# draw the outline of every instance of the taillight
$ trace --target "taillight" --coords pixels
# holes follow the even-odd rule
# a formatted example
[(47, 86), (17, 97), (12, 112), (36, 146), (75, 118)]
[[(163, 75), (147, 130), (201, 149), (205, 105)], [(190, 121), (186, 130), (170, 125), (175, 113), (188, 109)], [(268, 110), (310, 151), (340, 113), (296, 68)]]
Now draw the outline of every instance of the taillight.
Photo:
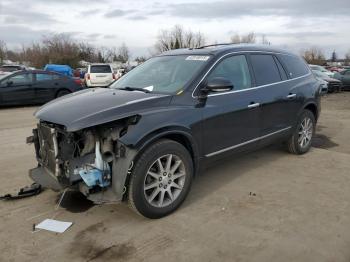
[(116, 78), (115, 74), (113, 72), (112, 74), (113, 80), (117, 79)]
[(87, 74), (87, 80), (90, 80), (90, 74)]
[(82, 81), (79, 79), (74, 79), (74, 82), (79, 85), (82, 85)]

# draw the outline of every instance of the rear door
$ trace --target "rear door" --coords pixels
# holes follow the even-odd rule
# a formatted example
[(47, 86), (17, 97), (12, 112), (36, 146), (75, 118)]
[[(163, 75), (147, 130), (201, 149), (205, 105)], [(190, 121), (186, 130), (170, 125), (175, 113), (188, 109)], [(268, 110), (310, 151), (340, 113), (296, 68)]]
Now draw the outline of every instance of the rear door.
[(90, 70), (90, 80), (92, 85), (98, 85), (105, 86), (109, 84), (113, 81), (113, 75), (112, 71), (111, 66), (107, 65), (91, 65)]
[(40, 103), (44, 103), (48, 101), (49, 101), (55, 97), (56, 90), (58, 86), (56, 84), (54, 78), (54, 74), (47, 72), (38, 72), (40, 73), (35, 73), (34, 82), (34, 86), (35, 92), (36, 102)]
[(284, 82), (287, 80), (287, 76), (281, 64), (274, 55), (260, 53), (258, 54), (250, 54), (250, 59), (254, 73), (257, 88), (259, 89), (259, 95), (261, 103), (262, 117), (261, 136), (271, 136), (287, 130), (291, 124), (291, 115), (292, 113), (288, 104), (292, 101), (296, 99), (293, 89), (288, 82)]
[(33, 77), (32, 73), (24, 72), (20, 72), (16, 74), (5, 79), (1, 83), (1, 100), (2, 104), (10, 105), (25, 104), (31, 104), (35, 103), (34, 99), (35, 95), (33, 85)]
[(256, 90), (251, 88), (253, 84), (246, 56), (242, 55), (235, 55), (222, 59), (209, 74), (206, 80), (216, 77), (224, 77), (230, 80), (234, 86), (233, 90), (229, 92), (216, 93), (212, 93), (208, 95), (206, 103), (203, 109), (203, 123), (202, 128), (203, 140), (202, 142), (205, 156), (215, 160), (216, 156), (222, 155), (222, 153), (229, 153), (248, 150), (256, 146), (260, 131), (260, 121), (261, 111), (258, 99), (256, 95)]

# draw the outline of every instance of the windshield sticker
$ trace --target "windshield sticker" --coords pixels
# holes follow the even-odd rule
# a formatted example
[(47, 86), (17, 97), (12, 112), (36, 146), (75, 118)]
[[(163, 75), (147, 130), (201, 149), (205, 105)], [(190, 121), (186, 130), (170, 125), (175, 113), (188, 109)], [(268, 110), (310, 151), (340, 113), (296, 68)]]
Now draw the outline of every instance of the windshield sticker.
[(144, 87), (143, 89), (150, 91), (153, 91), (154, 88), (153, 85), (152, 86)]
[(207, 61), (209, 58), (209, 56), (189, 56), (185, 59), (187, 60), (196, 61)]

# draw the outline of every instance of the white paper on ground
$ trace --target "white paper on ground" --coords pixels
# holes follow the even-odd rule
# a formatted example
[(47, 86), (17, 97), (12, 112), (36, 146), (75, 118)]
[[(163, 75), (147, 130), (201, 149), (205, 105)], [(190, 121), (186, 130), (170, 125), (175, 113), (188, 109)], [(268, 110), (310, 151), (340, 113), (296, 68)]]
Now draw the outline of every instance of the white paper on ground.
[(67, 222), (50, 219), (46, 219), (34, 227), (37, 229), (42, 229), (59, 233), (62, 233), (66, 231), (73, 223), (71, 222)]

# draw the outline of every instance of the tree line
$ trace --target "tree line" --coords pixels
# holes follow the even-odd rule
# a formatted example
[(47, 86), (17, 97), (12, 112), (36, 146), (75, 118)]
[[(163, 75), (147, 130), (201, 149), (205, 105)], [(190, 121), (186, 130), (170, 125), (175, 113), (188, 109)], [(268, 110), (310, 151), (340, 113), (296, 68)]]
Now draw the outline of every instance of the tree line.
[[(54, 35), (44, 36), (41, 41), (30, 45), (24, 46), (19, 50), (14, 50), (8, 49), (6, 43), (0, 39), (0, 65), (6, 59), (22, 63), (27, 62), (34, 67), (40, 68), (44, 66), (48, 63), (61, 64), (67, 64), (74, 68), (79, 67), (79, 61), (106, 63), (118, 61), (125, 64), (131, 57), (130, 51), (125, 42), (118, 47), (96, 47), (87, 42), (79, 41), (66, 34), (52, 34)], [(159, 31), (153, 48), (150, 52), (151, 56), (158, 54), (165, 51), (181, 48), (197, 48), (206, 44), (206, 37), (201, 31), (195, 32), (185, 29), (180, 25), (176, 25), (169, 29), (163, 29)], [(235, 34), (231, 36), (229, 43), (239, 44), (240, 43), (258, 43), (266, 45), (271, 44), (265, 35), (258, 36), (255, 32), (250, 32), (246, 34)], [(322, 65), (327, 61), (322, 50), (316, 47), (302, 50), (301, 54), (305, 59), (309, 63)], [(145, 61), (148, 57), (143, 56), (133, 59), (140, 63)], [(350, 51), (346, 56), (346, 61), (350, 62)], [(332, 56), (333, 61), (337, 59), (335, 51)]]

